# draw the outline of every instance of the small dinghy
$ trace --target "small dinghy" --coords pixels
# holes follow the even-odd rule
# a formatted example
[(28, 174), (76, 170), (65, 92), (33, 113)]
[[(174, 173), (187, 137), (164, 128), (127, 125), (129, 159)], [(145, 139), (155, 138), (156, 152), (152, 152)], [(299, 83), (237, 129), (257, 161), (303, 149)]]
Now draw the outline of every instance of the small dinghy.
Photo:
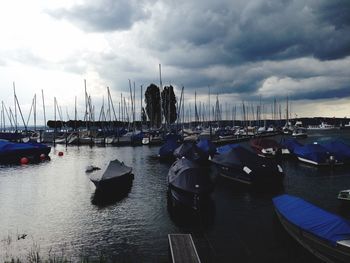
[(334, 214), (328, 212), (300, 198), (285, 194), (272, 198), (276, 213), (281, 223), (288, 233), (313, 254), (325, 262), (350, 262), (350, 221)]
[(90, 179), (95, 185), (97, 190), (98, 189), (103, 190), (108, 190), (108, 189), (112, 190), (124, 187), (125, 186), (129, 185), (133, 178), (132, 172), (132, 168), (127, 166), (122, 162), (121, 162), (117, 159), (112, 161), (111, 161), (104, 172), (101, 177), (98, 178), (92, 177)]
[(178, 205), (184, 207), (192, 209), (197, 211), (201, 208), (206, 206), (209, 202), (210, 198), (210, 194), (213, 189), (213, 184), (211, 180), (208, 171), (209, 170), (202, 167), (195, 162), (185, 158), (181, 158), (173, 163), (173, 164), (169, 170), (168, 177), (168, 185), (169, 189), (168, 193), (171, 200), (174, 206)]

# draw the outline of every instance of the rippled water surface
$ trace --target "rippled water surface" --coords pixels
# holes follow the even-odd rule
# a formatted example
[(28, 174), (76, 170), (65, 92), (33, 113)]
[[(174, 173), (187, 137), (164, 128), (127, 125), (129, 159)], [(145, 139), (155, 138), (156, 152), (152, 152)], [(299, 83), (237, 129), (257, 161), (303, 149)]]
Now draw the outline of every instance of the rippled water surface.
[[(192, 233), (202, 262), (320, 262), (293, 240), (282, 227), (274, 213), (271, 198), (279, 193), (257, 193), (247, 189), (243, 189), (222, 179), (217, 180), (215, 191), (212, 195), (213, 205), (210, 213), (200, 218), (193, 218), (189, 221), (182, 215), (175, 218), (168, 213), (166, 197), (167, 185), (166, 178), (170, 163), (161, 163), (155, 158), (159, 148), (146, 146), (134, 147), (68, 147), (58, 146), (50, 151), (51, 160), (37, 165), (17, 166), (1, 166), (0, 171), (0, 261), (16, 258), (26, 260), (32, 251), (37, 251), (44, 257), (55, 255), (63, 255), (74, 262), (83, 258), (98, 259), (102, 254), (105, 259), (121, 262), (169, 262), (167, 233)], [(333, 169), (320, 169), (288, 159), (280, 162), (286, 173), (283, 192), (300, 196), (326, 209), (342, 215), (350, 219), (350, 212), (341, 206), (336, 198), (339, 189), (350, 189), (350, 167), (341, 167)], [(86, 166), (92, 164), (102, 168), (96, 175), (103, 172), (109, 161), (117, 158), (122, 160), (128, 165), (133, 167), (135, 177), (130, 191), (121, 196), (104, 198), (95, 195), (95, 188), (85, 171)], [(349, 140), (350, 132), (346, 131), (335, 132), (314, 132), (303, 142), (338, 137)], [(58, 151), (64, 151), (64, 157), (58, 157)], [(22, 234), (28, 235), (21, 239)]]

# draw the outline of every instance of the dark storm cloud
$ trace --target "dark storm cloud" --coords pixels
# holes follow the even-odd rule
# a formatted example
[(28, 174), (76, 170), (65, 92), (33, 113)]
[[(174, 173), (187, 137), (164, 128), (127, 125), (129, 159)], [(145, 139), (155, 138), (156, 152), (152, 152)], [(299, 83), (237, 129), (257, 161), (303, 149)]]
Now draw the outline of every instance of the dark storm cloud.
[[(214, 64), (218, 63), (233, 64), (240, 64), (248, 61), (271, 60), (281, 60), (306, 56), (313, 56), (322, 60), (342, 58), (350, 54), (350, 22), (349, 1), (295, 1), (289, 0), (277, 1), (256, 0), (258, 1), (218, 1), (214, 3), (207, 1), (193, 2), (182, 4), (175, 4), (169, 7), (169, 12), (159, 21), (154, 26), (158, 28), (157, 32), (162, 38), (156, 43), (152, 43), (152, 48), (157, 48), (166, 61), (175, 60), (176, 65), (181, 66), (178, 62), (176, 52), (170, 52), (170, 58), (168, 52), (180, 46), (188, 53), (190, 59), (192, 53), (198, 53), (210, 50), (216, 55), (214, 59), (209, 56), (202, 56), (202, 60), (197, 62), (197, 66), (201, 67), (205, 63)], [(193, 66), (189, 59), (182, 62), (182, 66)]]
[(134, 23), (140, 20), (146, 19), (149, 15), (143, 8), (143, 1), (131, 0), (120, 0), (116, 1), (110, 0), (95, 1), (91, 0), (86, 0), (86, 1), (69, 9), (61, 9), (48, 11), (49, 14), (57, 18), (70, 20), (75, 23), (83, 29), (87, 31), (102, 32), (120, 30), (126, 30), (132, 27)]
[[(105, 0), (96, 2), (89, 1), (71, 8), (51, 11), (51, 15), (69, 20), (87, 31), (114, 33), (124, 29), (137, 48), (142, 49), (149, 57), (137, 57), (133, 52), (122, 54), (111, 43), (111, 54), (94, 54), (88, 58), (102, 77), (118, 86), (124, 85), (129, 78), (146, 85), (152, 82), (158, 82), (156, 70), (150, 71), (149, 63), (162, 63), (167, 69), (164, 79), (165, 83), (171, 82), (179, 86), (184, 85), (186, 89), (206, 92), (209, 85), (214, 93), (229, 93), (244, 98), (257, 99), (262, 95), (264, 100), (289, 95), (296, 99), (315, 99), (348, 96), (350, 76), (350, 0), (224, 0), (220, 1), (204, 0), (182, 1), (128, 1), (124, 0), (120, 1)], [(139, 62), (150, 58), (155, 58), (150, 62)]]

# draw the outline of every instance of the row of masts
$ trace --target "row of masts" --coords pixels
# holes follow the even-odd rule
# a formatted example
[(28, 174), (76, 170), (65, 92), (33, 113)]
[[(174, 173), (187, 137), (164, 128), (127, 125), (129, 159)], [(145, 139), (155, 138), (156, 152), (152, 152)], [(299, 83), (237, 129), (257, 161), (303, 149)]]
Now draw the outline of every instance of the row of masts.
[[(231, 105), (226, 102), (224, 104), (220, 103), (219, 94), (216, 94), (216, 99), (214, 105), (211, 104), (211, 97), (210, 88), (208, 88), (208, 102), (197, 101), (197, 93), (194, 94), (194, 105), (189, 101), (186, 108), (184, 88), (182, 86), (180, 97), (176, 102), (177, 110), (177, 116), (176, 125), (182, 124), (207, 125), (213, 122), (219, 123), (223, 121), (232, 121), (232, 127), (238, 119), (246, 126), (254, 124), (260, 126), (268, 119), (274, 121), (286, 120), (287, 123), (290, 119), (291, 105), (288, 99), (286, 103), (285, 112), (282, 113), (282, 105), (275, 98), (272, 104), (262, 104), (262, 102), (256, 103), (243, 102), (237, 105)], [(139, 114), (136, 114), (136, 84), (129, 79), (129, 96), (124, 96), (121, 92), (118, 104), (118, 115), (115, 107), (109, 86), (107, 89), (107, 102), (103, 96), (102, 105), (96, 118), (95, 111), (95, 107), (92, 100), (92, 96), (88, 94), (86, 80), (84, 80), (84, 91), (85, 108), (83, 120), (87, 129), (91, 129), (90, 125), (96, 121), (101, 122), (109, 123), (109, 128), (113, 128), (117, 122), (125, 128), (129, 130), (136, 130), (136, 122), (141, 122), (141, 130), (143, 122), (143, 85), (140, 86), (140, 109)], [(37, 95), (34, 94), (28, 116), (26, 122), (24, 117), (16, 94), (15, 83), (13, 83), (14, 99), (14, 107), (7, 107), (3, 101), (1, 105), (0, 124), (1, 131), (10, 130), (19, 130), (19, 126), (26, 131), (30, 125), (31, 118), (34, 130), (38, 129), (37, 104)], [(58, 121), (63, 123), (63, 119), (62, 109), (59, 105), (56, 97), (54, 97), (54, 114), (55, 130)], [(41, 90), (43, 114), (44, 125), (40, 127), (47, 128), (47, 123), (44, 91)], [(78, 122), (77, 98), (75, 95), (74, 106), (74, 118), (75, 124), (74, 129), (78, 129), (77, 120)], [(171, 118), (163, 118), (162, 124), (169, 130), (172, 124), (167, 122)], [(161, 69), (159, 65), (160, 81), (160, 87), (162, 90)], [(67, 120), (71, 119), (66, 108)], [(19, 116), (23, 124), (19, 125)], [(170, 115), (170, 108), (167, 110)], [(160, 107), (161, 112), (163, 107)]]

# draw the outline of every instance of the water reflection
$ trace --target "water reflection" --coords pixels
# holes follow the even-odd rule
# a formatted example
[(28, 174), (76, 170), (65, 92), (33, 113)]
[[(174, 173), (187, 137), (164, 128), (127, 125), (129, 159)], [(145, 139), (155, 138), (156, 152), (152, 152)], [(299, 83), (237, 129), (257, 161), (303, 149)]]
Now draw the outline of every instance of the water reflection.
[(194, 231), (200, 231), (208, 228), (214, 224), (215, 217), (216, 211), (215, 202), (211, 198), (207, 200), (206, 205), (199, 210), (195, 210), (188, 207), (176, 205), (173, 204), (171, 197), (167, 193), (167, 207), (170, 218), (178, 227), (190, 227)]
[(91, 203), (101, 208), (107, 206), (112, 205), (122, 200), (126, 197), (127, 197), (131, 190), (133, 182), (133, 179), (134, 175), (131, 175), (125, 183), (119, 186), (115, 185), (113, 185), (114, 187), (105, 188), (101, 189), (97, 188), (91, 197)]

